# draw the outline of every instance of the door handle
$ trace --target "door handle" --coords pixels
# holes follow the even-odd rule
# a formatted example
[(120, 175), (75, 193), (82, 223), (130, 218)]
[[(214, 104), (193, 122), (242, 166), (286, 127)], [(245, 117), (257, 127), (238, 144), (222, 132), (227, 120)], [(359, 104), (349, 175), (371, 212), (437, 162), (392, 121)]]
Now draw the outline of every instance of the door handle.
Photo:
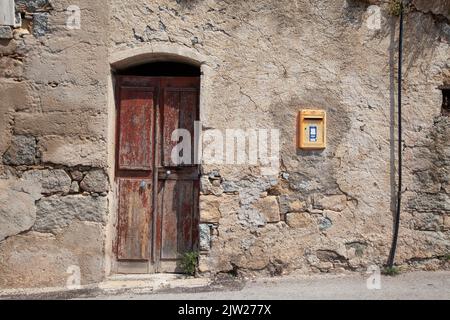
[(140, 189), (144, 189), (146, 186), (147, 184), (143, 179), (140, 183)]
[(172, 173), (171, 170), (167, 170), (166, 173), (166, 175), (170, 175)]

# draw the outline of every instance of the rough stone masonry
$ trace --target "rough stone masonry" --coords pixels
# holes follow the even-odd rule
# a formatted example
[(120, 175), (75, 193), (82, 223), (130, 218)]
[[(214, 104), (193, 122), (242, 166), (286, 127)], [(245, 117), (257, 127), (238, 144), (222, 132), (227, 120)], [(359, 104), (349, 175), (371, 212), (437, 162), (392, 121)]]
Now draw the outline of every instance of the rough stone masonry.
[[(393, 1), (323, 0), (319, 1), (283, 0), (220, 1), (216, 0), (133, 0), (127, 1), (15, 0), (16, 12), (21, 21), (17, 26), (0, 26), (0, 288), (43, 287), (65, 286), (69, 265), (81, 266), (82, 284), (100, 282), (111, 273), (112, 249), (116, 220), (116, 188), (114, 177), (114, 98), (112, 82), (112, 57), (120, 56), (133, 60), (132, 52), (202, 57), (203, 66), (201, 114), (204, 128), (277, 128), (281, 130), (281, 171), (278, 177), (264, 176), (256, 166), (202, 165), (200, 208), (200, 241), (199, 274), (204, 275), (232, 272), (279, 275), (290, 272), (331, 272), (364, 271), (371, 265), (382, 266), (386, 261), (392, 234), (396, 163), (395, 85), (398, 20), (393, 11)], [(438, 87), (450, 84), (450, 0), (413, 0), (408, 10), (405, 23), (404, 102), (404, 185), (402, 217), (396, 263), (407, 269), (448, 269), (450, 265), (450, 120), (442, 110), (443, 93)], [(297, 112), (304, 108), (319, 108), (328, 111), (328, 147), (322, 152), (304, 152), (295, 147)], [(80, 9), (80, 29), (67, 29), (67, 8), (75, 3)], [(368, 28), (371, 4), (381, 10), (381, 28)]]

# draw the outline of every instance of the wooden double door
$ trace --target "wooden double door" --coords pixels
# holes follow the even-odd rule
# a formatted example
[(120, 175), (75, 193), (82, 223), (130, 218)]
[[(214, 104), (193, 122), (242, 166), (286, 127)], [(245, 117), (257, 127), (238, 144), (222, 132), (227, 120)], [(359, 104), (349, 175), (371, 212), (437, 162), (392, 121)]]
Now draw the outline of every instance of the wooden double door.
[[(119, 273), (137, 273), (180, 272), (180, 258), (185, 252), (198, 250), (198, 209), (199, 187), (199, 168), (194, 162), (195, 136), (194, 132), (195, 122), (199, 116), (199, 77), (158, 77), (118, 76), (116, 89), (117, 109), (116, 178), (118, 188), (118, 215), (116, 245), (117, 267), (115, 271)], [(185, 129), (190, 133), (191, 150), (183, 150), (174, 149), (186, 136), (178, 139), (173, 134), (175, 129)], [(192, 160), (181, 162), (175, 158), (177, 152), (184, 153), (189, 152)]]

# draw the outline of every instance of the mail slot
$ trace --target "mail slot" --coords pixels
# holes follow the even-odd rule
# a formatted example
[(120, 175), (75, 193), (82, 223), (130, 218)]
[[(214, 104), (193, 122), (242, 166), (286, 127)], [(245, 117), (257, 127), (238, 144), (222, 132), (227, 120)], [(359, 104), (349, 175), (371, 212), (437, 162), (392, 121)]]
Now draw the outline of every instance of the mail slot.
[(299, 115), (298, 134), (298, 148), (303, 149), (322, 149), (326, 148), (326, 112), (322, 110), (302, 110)]

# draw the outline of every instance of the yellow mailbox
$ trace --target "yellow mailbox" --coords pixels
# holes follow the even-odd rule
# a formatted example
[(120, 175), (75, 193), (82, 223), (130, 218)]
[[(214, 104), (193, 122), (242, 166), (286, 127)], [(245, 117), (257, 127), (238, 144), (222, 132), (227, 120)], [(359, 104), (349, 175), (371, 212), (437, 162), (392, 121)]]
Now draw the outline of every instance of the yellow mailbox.
[(326, 112), (322, 110), (301, 110), (299, 116), (298, 139), (298, 148), (303, 149), (322, 149), (326, 148)]

